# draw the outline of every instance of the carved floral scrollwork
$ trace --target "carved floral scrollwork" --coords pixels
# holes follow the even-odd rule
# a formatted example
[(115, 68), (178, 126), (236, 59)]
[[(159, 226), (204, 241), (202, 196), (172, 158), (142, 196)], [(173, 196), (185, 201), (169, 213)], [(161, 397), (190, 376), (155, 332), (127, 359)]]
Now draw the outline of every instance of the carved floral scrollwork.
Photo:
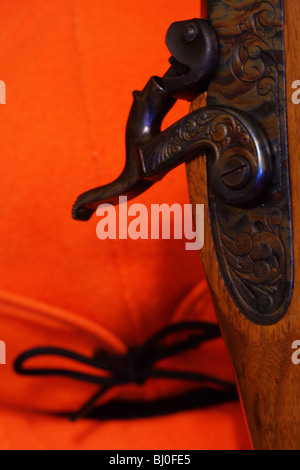
[(252, 158), (255, 158), (254, 151), (254, 146), (250, 135), (239, 119), (233, 115), (220, 109), (212, 109), (207, 108), (195, 111), (181, 120), (179, 125), (172, 126), (163, 133), (163, 138), (151, 143), (151, 150), (144, 149), (143, 151), (146, 171), (157, 169), (160, 165), (182, 153), (187, 149), (191, 150), (191, 143), (200, 149), (202, 147), (210, 147), (214, 150), (215, 158), (219, 159), (223, 153), (233, 146), (242, 146), (248, 151)]
[(243, 82), (255, 83), (257, 92), (261, 95), (266, 95), (270, 93), (277, 97), (278, 89), (277, 85), (278, 81), (278, 67), (277, 60), (272, 40), (276, 32), (276, 12), (274, 7), (269, 1), (262, 1), (256, 2), (252, 8), (246, 12), (242, 21), (239, 26), (242, 36), (232, 53), (231, 62), (232, 71), (236, 78)]
[(226, 234), (224, 224), (220, 225), (220, 233), (228, 268), (233, 282), (238, 283), (240, 288), (239, 291), (243, 299), (255, 310), (266, 315), (276, 309), (281, 302), (285, 286), (285, 265), (286, 259), (285, 252), (285, 248), (280, 237), (278, 230), (283, 218), (283, 214), (280, 208), (274, 206), (268, 210), (263, 219), (245, 227), (248, 231), (243, 231), (232, 237)]
[(219, 56), (218, 68), (208, 88), (207, 105), (217, 106), (221, 105), (243, 110), (246, 114), (251, 115), (266, 133), (272, 154), (273, 169), (270, 189), (263, 196), (256, 205), (237, 209), (226, 204), (217, 197), (218, 193), (210, 191), (209, 196), (210, 220), (219, 265), (226, 285), (240, 311), (250, 320), (260, 324), (271, 324), (280, 320), (285, 313), (291, 297), (293, 278), (293, 260), (292, 229), (287, 140), (286, 126), (284, 61), (283, 0), (211, 0), (209, 7), (209, 15), (212, 25), (218, 30)]

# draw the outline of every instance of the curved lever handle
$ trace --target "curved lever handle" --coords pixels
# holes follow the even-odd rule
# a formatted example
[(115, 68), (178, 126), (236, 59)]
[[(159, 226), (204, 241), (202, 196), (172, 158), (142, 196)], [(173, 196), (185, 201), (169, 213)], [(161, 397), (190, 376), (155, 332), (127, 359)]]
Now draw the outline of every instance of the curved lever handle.
[[(125, 195), (130, 199), (143, 192), (176, 166), (197, 156), (202, 149), (211, 149), (215, 155), (208, 168), (209, 179), (216, 194), (229, 204), (242, 206), (255, 203), (265, 189), (271, 174), (271, 160), (268, 142), (261, 129), (240, 113), (223, 107), (210, 107), (197, 110), (183, 118), (161, 133), (161, 124), (165, 116), (174, 104), (178, 96), (189, 100), (205, 90), (216, 65), (217, 40), (211, 26), (204, 20), (195, 20), (175, 23), (168, 29), (167, 42), (173, 54), (170, 60), (172, 65), (164, 77), (152, 77), (141, 92), (137, 91), (133, 93), (134, 100), (128, 120), (126, 132), (126, 162), (123, 172), (114, 182), (89, 191), (79, 196), (73, 208), (73, 218), (80, 220), (88, 220), (101, 203), (119, 204), (119, 196)], [(180, 69), (185, 72), (180, 75)]]
[(174, 104), (178, 98), (192, 100), (199, 94), (205, 90), (215, 69), (217, 61), (217, 40), (214, 30), (207, 21), (200, 19), (195, 19), (173, 23), (169, 28), (166, 37), (166, 41), (172, 55), (169, 61), (172, 66), (162, 78), (152, 77), (146, 86), (141, 92), (137, 91), (133, 93), (134, 100), (128, 120), (126, 132), (126, 164), (121, 174), (114, 182), (81, 194), (74, 205), (72, 215), (76, 220), (88, 220), (100, 203), (106, 201), (116, 204), (119, 195), (125, 194), (130, 198), (134, 197), (149, 188), (153, 183), (144, 179), (136, 149), (138, 142), (149, 141), (151, 137), (159, 133), (162, 120)]

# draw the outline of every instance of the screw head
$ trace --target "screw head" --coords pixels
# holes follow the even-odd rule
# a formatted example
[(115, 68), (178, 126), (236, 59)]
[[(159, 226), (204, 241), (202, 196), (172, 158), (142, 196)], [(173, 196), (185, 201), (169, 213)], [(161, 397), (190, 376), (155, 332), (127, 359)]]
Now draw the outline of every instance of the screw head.
[(244, 156), (240, 155), (235, 155), (228, 158), (224, 163), (221, 169), (221, 177), (223, 182), (228, 188), (233, 189), (240, 189), (244, 187), (248, 182), (250, 178), (251, 174), (251, 169), (248, 160)]
[(190, 24), (186, 25), (183, 31), (184, 41), (187, 43), (185, 44), (189, 44), (195, 41), (197, 37), (198, 33), (198, 29), (196, 25), (193, 23), (188, 23)]

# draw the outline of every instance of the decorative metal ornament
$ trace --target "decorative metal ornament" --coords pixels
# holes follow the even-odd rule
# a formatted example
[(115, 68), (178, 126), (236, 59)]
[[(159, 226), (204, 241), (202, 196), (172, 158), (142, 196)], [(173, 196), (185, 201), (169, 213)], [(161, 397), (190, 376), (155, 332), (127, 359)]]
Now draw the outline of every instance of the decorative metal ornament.
[[(252, 1), (210, 0), (209, 21), (196, 19), (174, 23), (167, 32), (167, 44), (172, 54), (170, 68), (164, 77), (152, 77), (141, 92), (135, 92), (126, 130), (126, 165), (120, 177), (113, 182), (80, 195), (73, 208), (73, 217), (78, 220), (88, 220), (101, 202), (117, 204), (120, 195), (134, 197), (147, 189), (174, 167), (195, 157), (204, 149), (208, 152), (207, 167), (210, 220), (218, 261), (226, 286), (239, 309), (249, 320), (263, 325), (278, 322), (286, 311), (292, 291), (292, 234), (289, 186), (287, 141), (285, 123), (284, 61), (282, 2)], [(208, 106), (192, 112), (161, 133), (160, 127), (163, 119), (178, 98), (190, 100), (208, 89)]]
[[(210, 219), (217, 257), (225, 283), (240, 311), (251, 320), (261, 324), (268, 324), (276, 322), (284, 315), (290, 301), (293, 277), (293, 261), (292, 228), (286, 123), (283, 18), (283, 7), (282, 0), (277, 0), (272, 2), (247, 0), (235, 2), (228, 0), (210, 0), (209, 5), (209, 17), (218, 37), (219, 50), (217, 67), (214, 75), (208, 86), (207, 106), (231, 106), (254, 117), (267, 136), (271, 151), (273, 169), (272, 182), (266, 195), (255, 207), (246, 209), (233, 208), (215, 195), (210, 185), (209, 192)], [(208, 173), (211, 164), (208, 159)]]

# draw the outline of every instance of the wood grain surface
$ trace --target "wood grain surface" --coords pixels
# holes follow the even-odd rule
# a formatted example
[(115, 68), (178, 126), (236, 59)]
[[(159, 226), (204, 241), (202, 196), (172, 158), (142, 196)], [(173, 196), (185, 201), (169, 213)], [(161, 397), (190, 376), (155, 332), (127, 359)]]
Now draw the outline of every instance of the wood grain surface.
[[(208, 213), (205, 157), (201, 156), (187, 165), (187, 171), (190, 195), (193, 205), (205, 203), (205, 242), (200, 254), (209, 285), (211, 289), (223, 335), (233, 364), (251, 438), (255, 449), (275, 450), (280, 449), (300, 449), (300, 366), (292, 363), (292, 343), (300, 338), (300, 210), (299, 202), (300, 188), (300, 105), (292, 104), (292, 82), (300, 79), (300, 0), (284, 0), (285, 20), (286, 79), (287, 95), (288, 139), (290, 164), (293, 222), (294, 250), (294, 290), (288, 311), (281, 321), (271, 326), (259, 326), (246, 319), (238, 310), (228, 293), (221, 277), (212, 240)], [(201, 96), (192, 105), (193, 109), (205, 106), (205, 97)]]

